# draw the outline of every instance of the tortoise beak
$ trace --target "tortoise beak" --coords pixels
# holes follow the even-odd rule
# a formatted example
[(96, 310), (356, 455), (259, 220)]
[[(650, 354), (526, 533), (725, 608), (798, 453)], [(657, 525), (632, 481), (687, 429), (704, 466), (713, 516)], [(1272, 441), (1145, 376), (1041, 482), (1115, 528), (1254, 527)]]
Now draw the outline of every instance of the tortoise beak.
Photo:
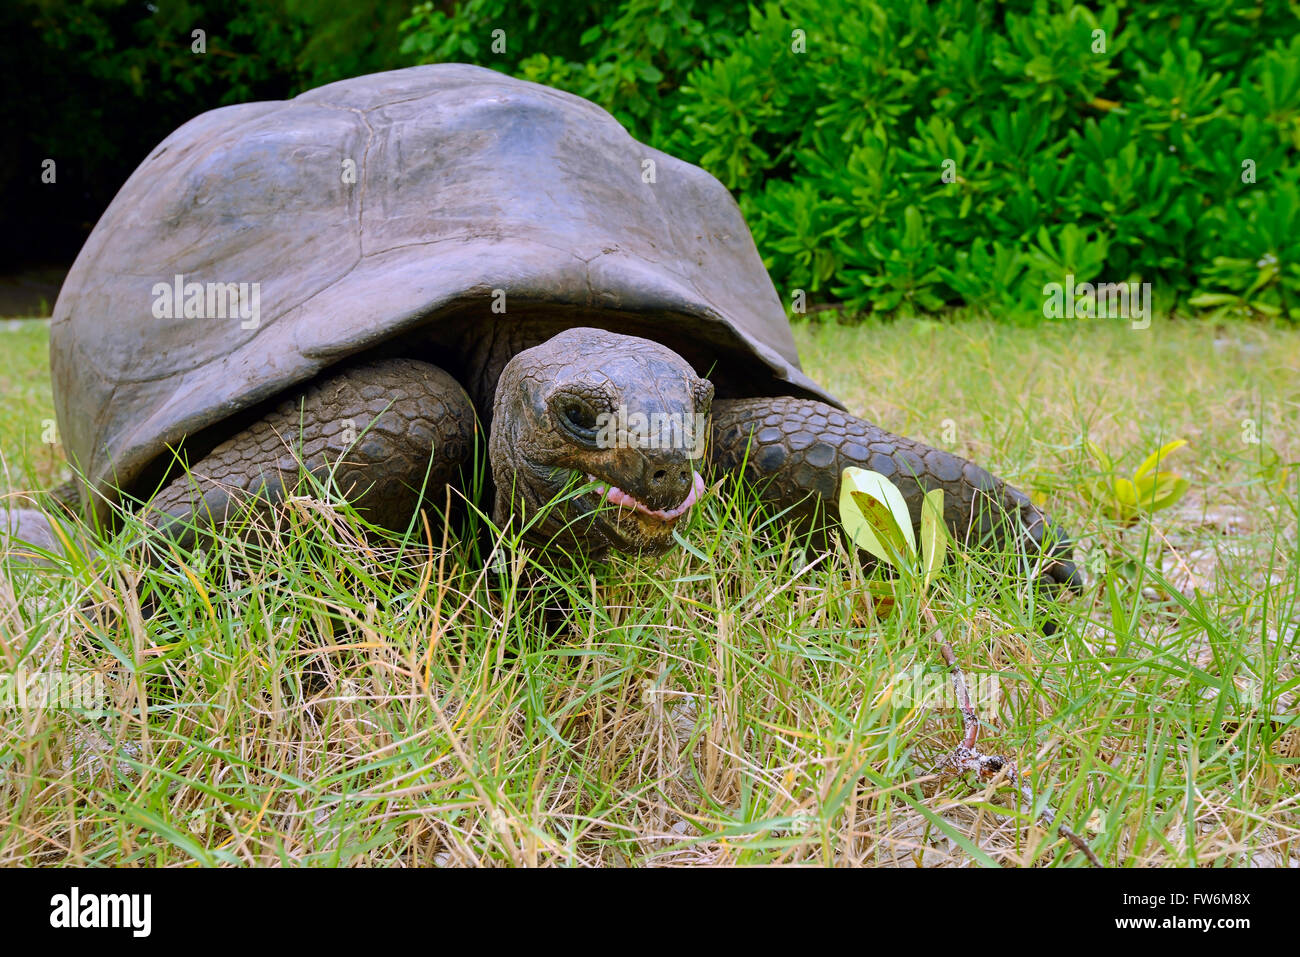
[(692, 494), (697, 476), (693, 462), (684, 449), (671, 447), (651, 448), (632, 446), (605, 450), (599, 457), (590, 460), (589, 472), (595, 480), (631, 498), (650, 512), (665, 512), (678, 508)]

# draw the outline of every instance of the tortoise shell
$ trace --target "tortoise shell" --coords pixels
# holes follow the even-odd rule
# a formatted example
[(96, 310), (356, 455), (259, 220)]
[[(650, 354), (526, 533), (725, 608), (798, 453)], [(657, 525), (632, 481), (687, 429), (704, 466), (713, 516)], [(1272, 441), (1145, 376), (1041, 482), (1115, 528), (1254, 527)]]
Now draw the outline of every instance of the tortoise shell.
[(735, 201), (709, 173), (635, 141), (609, 113), (578, 97), (475, 66), (442, 63), (356, 78), (315, 89), (290, 100), (230, 106), (201, 114), (165, 139), (128, 179), (95, 227), (60, 291), (51, 328), (51, 362), (59, 427), (69, 458), (94, 491), (97, 509), (142, 483), (189, 435), (217, 436), (241, 415), (345, 359), (381, 348), (402, 351), (423, 342), (447, 354), (502, 323), (527, 323), (543, 316), (555, 326), (594, 325), (665, 341), (716, 381), (719, 395), (797, 395), (836, 401), (802, 373), (787, 317)]

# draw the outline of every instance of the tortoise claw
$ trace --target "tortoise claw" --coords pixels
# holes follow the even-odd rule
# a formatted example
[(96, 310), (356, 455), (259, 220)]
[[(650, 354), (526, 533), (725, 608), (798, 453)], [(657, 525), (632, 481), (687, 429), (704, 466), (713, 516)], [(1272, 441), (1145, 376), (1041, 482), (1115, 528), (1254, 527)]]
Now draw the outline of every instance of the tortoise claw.
[(1053, 592), (1068, 590), (1077, 594), (1083, 593), (1085, 584), (1081, 573), (1071, 558), (1074, 546), (1072, 539), (1043, 516), (1031, 530), (1030, 535), (1046, 562), (1041, 578), (1050, 585)]
[(1075, 593), (1082, 593), (1085, 585), (1082, 575), (1073, 562), (1067, 559), (1058, 559), (1048, 566), (1044, 573), (1046, 577), (1056, 584)]

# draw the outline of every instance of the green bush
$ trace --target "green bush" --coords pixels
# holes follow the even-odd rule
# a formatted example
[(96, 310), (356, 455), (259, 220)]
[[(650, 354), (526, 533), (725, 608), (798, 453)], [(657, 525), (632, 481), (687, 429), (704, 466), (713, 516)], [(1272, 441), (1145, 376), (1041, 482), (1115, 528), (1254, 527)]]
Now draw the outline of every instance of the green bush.
[[(929, 311), (964, 302), (1014, 319), (1041, 320), (1044, 282), (1150, 281), (1159, 305), (1216, 309), (1222, 315), (1300, 316), (1300, 20), (1287, 0), (1230, 5), (1202, 0), (1113, 3), (1100, 12), (1053, 0), (892, 0), (888, 3), (800, 0), (754, 6), (722, 0), (628, 0), (571, 7), (558, 17), (550, 0), (467, 0), (453, 7), (421, 3), (403, 25), (403, 54), (418, 62), (467, 60), (572, 91), (609, 109), (641, 140), (707, 168), (736, 194), (779, 290), (788, 298), (796, 287), (857, 312)], [(491, 50), (494, 29), (504, 30), (505, 51)]]

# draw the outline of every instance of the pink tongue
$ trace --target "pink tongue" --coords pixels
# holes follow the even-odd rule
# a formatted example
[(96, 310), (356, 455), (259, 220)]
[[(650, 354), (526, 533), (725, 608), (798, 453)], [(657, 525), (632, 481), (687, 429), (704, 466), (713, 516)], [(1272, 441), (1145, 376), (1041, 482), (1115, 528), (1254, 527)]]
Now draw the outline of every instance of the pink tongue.
[[(631, 508), (644, 514), (665, 521), (671, 521), (681, 516), (697, 501), (704, 491), (704, 481), (696, 471), (693, 475), (693, 487), (683, 502), (673, 508), (664, 510), (654, 510), (650, 509), (629, 493), (615, 487), (607, 487), (601, 484), (597, 485), (597, 491), (603, 491), (607, 500), (616, 506)], [(588, 477), (596, 481), (593, 475)]]

